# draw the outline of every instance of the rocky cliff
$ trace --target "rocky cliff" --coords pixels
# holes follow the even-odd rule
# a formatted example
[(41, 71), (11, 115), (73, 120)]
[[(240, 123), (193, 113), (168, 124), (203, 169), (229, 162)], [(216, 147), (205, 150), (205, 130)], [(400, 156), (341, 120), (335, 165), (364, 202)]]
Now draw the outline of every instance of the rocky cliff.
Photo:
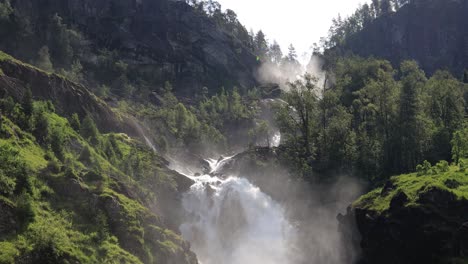
[(139, 136), (138, 130), (132, 126), (128, 118), (124, 116), (120, 116), (111, 109), (106, 103), (99, 99), (87, 89), (85, 87), (56, 74), (50, 74), (27, 64), (21, 62), (0, 51), (0, 69), (2, 74), (0, 74), (0, 97), (6, 97), (11, 96), (17, 100), (21, 99), (27, 89), (31, 89), (34, 98), (38, 100), (49, 100), (53, 102), (59, 114), (69, 117), (76, 112), (82, 118), (89, 114), (97, 123), (100, 129), (104, 132), (114, 131), (115, 132), (125, 132), (131, 135)]
[[(177, 234), (182, 208), (180, 197), (192, 184), (191, 180), (169, 169), (167, 161), (139, 141), (128, 137), (124, 132), (140, 136), (137, 129), (133, 127), (126, 117), (115, 111), (84, 87), (56, 74), (50, 74), (0, 52), (0, 194), (0, 263), (149, 263), (196, 264), (198, 260), (188, 244)], [(78, 113), (82, 118), (89, 114), (102, 129), (92, 141), (82, 136), (79, 128), (72, 128), (68, 120), (73, 113)], [(22, 102), (27, 89), (31, 89), (34, 101), (32, 117), (27, 120), (23, 111)], [(51, 150), (59, 141), (60, 153)], [(7, 106), (10, 100), (17, 103), (12, 107)]]
[(395, 177), (388, 181), (385, 186), (367, 194), (354, 203), (346, 216), (338, 215), (339, 221), (347, 226), (351, 223), (356, 223), (356, 230), (347, 232), (348, 241), (357, 247), (362, 249), (362, 256), (361, 263), (465, 263), (468, 255), (467, 231), (468, 217), (468, 203), (465, 191), (467, 185), (465, 172), (453, 168), (446, 172), (434, 172), (423, 175), (412, 174)]
[[(23, 18), (28, 24), (28, 32), (34, 32), (28, 37), (31, 41), (25, 44), (21, 36), (0, 27), (0, 49), (5, 51), (25, 61), (34, 61), (41, 46), (48, 45), (53, 59), (55, 55), (59, 56), (57, 64), (64, 59), (54, 47), (51, 24), (52, 17), (57, 14), (68, 28), (83, 35), (85, 40), (76, 41), (75, 45), (82, 45), (83, 41), (89, 43), (86, 49), (74, 51), (74, 58), (80, 60), (85, 67), (85, 71), (89, 76), (100, 74), (96, 62), (99, 53), (104, 50), (118, 52), (118, 59), (126, 63), (133, 76), (148, 85), (160, 86), (166, 81), (172, 81), (180, 94), (191, 94), (205, 86), (211, 89), (219, 89), (222, 85), (231, 88), (235, 85), (248, 88), (257, 84), (253, 76), (257, 65), (256, 58), (242, 42), (218, 26), (214, 20), (182, 1), (158, 0), (123, 0), (119, 1), (105, 0), (96, 1), (88, 0), (84, 1), (72, 0), (61, 1), (57, 0), (36, 1), (26, 0), (10, 1), (16, 18)], [(10, 22), (19, 27), (19, 22)], [(74, 42), (72, 37), (68, 42)]]
[(397, 66), (402, 60), (413, 59), (419, 62), (423, 69), (430, 74), (439, 69), (449, 69), (457, 76), (461, 77), (464, 69), (468, 68), (468, 19), (466, 15), (468, 11), (468, 2), (457, 0), (434, 0), (430, 1), (414, 1), (404, 6), (396, 12), (381, 16), (367, 26), (361, 31), (351, 36), (341, 48), (362, 56), (373, 56), (387, 59)]

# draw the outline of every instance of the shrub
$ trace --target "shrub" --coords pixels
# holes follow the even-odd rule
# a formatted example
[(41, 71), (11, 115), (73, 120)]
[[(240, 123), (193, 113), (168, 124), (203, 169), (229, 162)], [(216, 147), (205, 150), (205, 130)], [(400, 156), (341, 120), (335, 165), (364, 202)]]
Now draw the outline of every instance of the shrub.
[(424, 162), (416, 167), (417, 175), (419, 176), (426, 175), (430, 173), (432, 169), (432, 165), (426, 160)]
[(83, 162), (91, 163), (91, 151), (89, 147), (90, 146), (85, 146), (82, 150), (79, 157), (79, 160)]
[(63, 131), (59, 128), (57, 127), (52, 130), (52, 132), (50, 136), (50, 145), (52, 150), (57, 158), (62, 161), (64, 160), (64, 151), (65, 137)]
[(436, 164), (436, 169), (438, 173), (442, 173), (450, 171), (449, 170), (449, 164), (448, 162), (444, 160), (445, 161), (441, 161)]
[(70, 122), (70, 126), (77, 132), (80, 132), (81, 125), (79, 117), (77, 113), (74, 113), (71, 117), (69, 121)]
[(90, 141), (97, 144), (99, 132), (93, 119), (88, 115), (84, 118), (82, 125), (81, 123), (81, 128), (80, 132), (84, 139), (85, 138), (87, 140), (92, 140)]
[(466, 164), (464, 160), (460, 160), (458, 164), (459, 166), (460, 172), (465, 172), (466, 170)]

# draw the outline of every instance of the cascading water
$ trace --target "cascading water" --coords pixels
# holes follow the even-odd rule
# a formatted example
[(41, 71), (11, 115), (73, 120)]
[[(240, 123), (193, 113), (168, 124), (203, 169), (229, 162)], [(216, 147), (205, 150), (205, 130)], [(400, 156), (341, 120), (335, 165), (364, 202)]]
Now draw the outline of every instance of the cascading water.
[[(288, 221), (283, 208), (246, 179), (232, 176), (223, 178), (207, 175), (196, 177), (187, 175), (196, 182), (189, 192), (183, 196), (183, 206), (187, 213), (187, 220), (180, 227), (183, 238), (190, 242), (201, 263), (206, 264), (237, 264), (241, 263), (246, 264), (266, 263), (271, 264), (290, 263), (292, 251), (291, 245), (296, 235), (295, 229)], [(208, 160), (212, 170), (210, 174), (214, 175), (225, 164), (229, 162), (231, 158), (226, 158), (219, 161)]]

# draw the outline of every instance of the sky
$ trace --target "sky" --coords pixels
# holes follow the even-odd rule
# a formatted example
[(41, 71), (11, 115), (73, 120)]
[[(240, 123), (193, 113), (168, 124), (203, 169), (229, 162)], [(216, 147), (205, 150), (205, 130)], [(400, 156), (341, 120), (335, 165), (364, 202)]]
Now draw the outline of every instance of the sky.
[(321, 37), (326, 36), (332, 20), (339, 14), (343, 17), (347, 17), (353, 13), (359, 5), (368, 2), (368, 0), (218, 0), (223, 9), (231, 9), (236, 12), (240, 21), (248, 30), (253, 29), (255, 32), (261, 29), (266, 35), (269, 41), (276, 40), (281, 46), (285, 53), (289, 44), (293, 44), (300, 55), (310, 50), (313, 43), (318, 43)]

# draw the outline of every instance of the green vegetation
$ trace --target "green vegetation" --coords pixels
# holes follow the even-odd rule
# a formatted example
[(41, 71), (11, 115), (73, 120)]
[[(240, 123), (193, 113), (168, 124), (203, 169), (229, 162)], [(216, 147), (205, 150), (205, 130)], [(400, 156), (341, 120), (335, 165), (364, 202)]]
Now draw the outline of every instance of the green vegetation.
[(458, 131), (464, 127), (466, 111), (464, 97), (468, 91), (468, 86), (445, 71), (436, 72), (431, 78), (427, 79), (425, 74), (414, 61), (404, 61), (396, 71), (388, 61), (355, 57), (338, 59), (334, 67), (335, 83), (319, 87), (315, 78), (306, 75), (303, 79), (290, 84), (290, 91), (282, 97), (288, 104), (280, 105), (277, 117), (283, 136), (285, 149), (299, 173), (308, 178), (313, 177), (314, 172), (325, 174), (332, 172), (360, 175), (374, 184), (382, 183), (390, 175), (412, 172), (425, 160), (435, 163), (441, 160), (452, 161), (451, 141), (456, 147), (452, 155), (455, 161), (465, 153), (465, 130)]
[(363, 196), (352, 205), (355, 207), (372, 210), (381, 213), (390, 208), (390, 203), (393, 197), (400, 192), (404, 192), (408, 196), (408, 200), (405, 206), (418, 206), (418, 200), (420, 196), (429, 190), (436, 188), (448, 191), (452, 193), (459, 199), (468, 200), (468, 174), (462, 167), (454, 165), (449, 167), (447, 161), (441, 161), (434, 166), (428, 165), (421, 171), (417, 173), (407, 174), (392, 177), (389, 181), (395, 186), (392, 190), (382, 195), (382, 188), (378, 188)]
[[(0, 228), (0, 263), (11, 263), (26, 257), (34, 262), (51, 263), (159, 263), (177, 254), (186, 254), (179, 236), (163, 228), (160, 218), (142, 204), (154, 206), (162, 193), (175, 192), (177, 185), (168, 170), (163, 168), (163, 161), (151, 150), (123, 134), (101, 134), (92, 119), (87, 116), (81, 121), (77, 115), (72, 115), (71, 122), (55, 113), (54, 105), (49, 102), (33, 101), (30, 92), (26, 92), (21, 102), (16, 102), (11, 98), (0, 99), (0, 205), (2, 212), (0, 219), (3, 223), (15, 223), (12, 227)], [(144, 236), (154, 227), (169, 235), (154, 237)], [(127, 192), (122, 192), (122, 185), (132, 190), (133, 195), (129, 197)]]

